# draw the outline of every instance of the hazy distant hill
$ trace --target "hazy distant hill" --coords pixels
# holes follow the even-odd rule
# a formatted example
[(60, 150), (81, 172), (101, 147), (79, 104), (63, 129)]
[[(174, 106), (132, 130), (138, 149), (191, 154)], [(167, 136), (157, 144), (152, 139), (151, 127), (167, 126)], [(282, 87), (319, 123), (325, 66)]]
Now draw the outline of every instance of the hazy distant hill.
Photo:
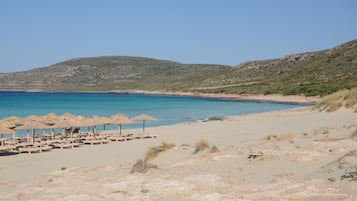
[(152, 90), (175, 91), (192, 91), (216, 93), (262, 93), (267, 94), (271, 93), (317, 95), (323, 95), (331, 93), (343, 88), (351, 88), (357, 85), (357, 39), (331, 49), (315, 52), (289, 55), (283, 58), (268, 60), (246, 62), (235, 67), (221, 65), (199, 64), (182, 64), (177, 62), (137, 57), (114, 56), (72, 59), (46, 67), (23, 72), (9, 73), (0, 74), (0, 89), (21, 90), (66, 91), (100, 91), (123, 90)]
[(192, 86), (198, 86), (207, 78), (212, 74), (221, 73), (231, 68), (221, 65), (201, 65), (197, 64), (191, 65), (169, 61), (137, 57), (109, 56), (107, 57), (79, 58), (66, 61), (47, 67), (34, 69), (29, 71), (5, 74), (0, 74), (0, 88), (5, 89), (30, 90), (61, 91), (98, 91), (121, 90), (184, 90)]

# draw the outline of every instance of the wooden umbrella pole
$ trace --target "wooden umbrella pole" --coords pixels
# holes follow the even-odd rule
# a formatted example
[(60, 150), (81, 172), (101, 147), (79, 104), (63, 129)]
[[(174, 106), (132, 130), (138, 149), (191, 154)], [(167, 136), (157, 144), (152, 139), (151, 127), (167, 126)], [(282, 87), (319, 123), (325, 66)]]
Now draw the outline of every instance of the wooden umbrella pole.
[(143, 132), (145, 132), (145, 120), (143, 120)]
[(32, 130), (33, 138), (33, 146), (35, 143), (35, 129)]

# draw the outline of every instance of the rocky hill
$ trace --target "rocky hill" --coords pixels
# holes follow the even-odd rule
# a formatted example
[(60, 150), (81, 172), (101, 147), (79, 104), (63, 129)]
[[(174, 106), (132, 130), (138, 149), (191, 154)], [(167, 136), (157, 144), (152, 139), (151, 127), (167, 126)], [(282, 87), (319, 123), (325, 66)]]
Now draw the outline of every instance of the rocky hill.
[(107, 91), (140, 90), (183, 91), (190, 91), (212, 93), (231, 93), (235, 94), (250, 93), (268, 94), (277, 93), (288, 95), (292, 94), (315, 95), (326, 95), (344, 88), (350, 89), (357, 85), (357, 39), (331, 49), (315, 52), (288, 55), (282, 58), (268, 60), (252, 61), (246, 62), (234, 67), (221, 65), (205, 64), (186, 64), (170, 61), (138, 57), (115, 56), (84, 58), (73, 59), (55, 64), (48, 67), (34, 69), (29, 71), (0, 74), (0, 90), (30, 90), (53, 91)]
[(0, 74), (0, 89), (23, 90), (60, 91), (101, 91), (124, 90), (184, 90), (190, 86), (199, 85), (212, 74), (221, 73), (231, 68), (227, 66), (219, 65), (182, 64), (176, 62), (138, 57), (114, 56), (106, 57), (78, 58), (55, 64), (51, 66), (43, 68), (39, 68), (28, 71), (4, 74)]
[(312, 52), (288, 55), (282, 58), (269, 60), (253, 61), (243, 63), (233, 68), (230, 74), (222, 74), (219, 79), (221, 79), (224, 85), (219, 87), (200, 89), (201, 92), (238, 93), (258, 93), (267, 94), (278, 93), (286, 95), (300, 94), (309, 95), (324, 95), (332, 93), (345, 88), (350, 89), (357, 85), (357, 40), (353, 40), (331, 49), (316, 52)]

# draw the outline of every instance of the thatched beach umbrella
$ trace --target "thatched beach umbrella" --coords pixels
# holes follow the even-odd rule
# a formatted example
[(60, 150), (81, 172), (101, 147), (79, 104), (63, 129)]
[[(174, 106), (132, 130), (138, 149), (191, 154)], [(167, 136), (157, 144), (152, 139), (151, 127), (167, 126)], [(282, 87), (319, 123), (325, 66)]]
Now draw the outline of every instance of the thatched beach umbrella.
[(77, 121), (69, 119), (62, 119), (52, 126), (50, 127), (55, 128), (63, 128), (68, 129), (79, 125), (79, 123)]
[(74, 119), (76, 116), (70, 113), (64, 113), (64, 114), (60, 116), (62, 120), (63, 119), (65, 118), (68, 119)]
[(1, 126), (0, 129), (0, 133), (2, 137), (1, 140), (1, 145), (4, 146), (4, 142), (3, 135), (13, 135), (14, 140), (15, 138), (15, 134), (16, 134), (15, 130), (11, 129), (10, 129), (6, 127)]
[[(78, 123), (79, 123), (85, 120), (86, 118), (86, 117), (80, 115), (76, 116), (75, 115), (74, 119), (71, 120), (74, 120)], [(80, 125), (76, 125), (78, 126)]]
[(27, 122), (35, 121), (40, 122), (42, 119), (42, 117), (35, 115), (30, 115), (22, 119), (22, 120), (24, 124)]
[(0, 127), (9, 128), (15, 128), (16, 126), (16, 124), (8, 122), (9, 121), (2, 121), (4, 120), (0, 121)]
[(102, 117), (100, 117), (101, 122), (102, 120), (104, 130), (106, 130), (106, 125), (114, 124), (112, 123), (112, 119), (108, 117), (104, 116)]
[(92, 126), (97, 126), (106, 124), (106, 123), (103, 119), (102, 117), (95, 115), (93, 116), (90, 117), (90, 118), (94, 125)]
[(94, 115), (90, 117), (93, 121), (94, 123), (95, 121), (96, 125), (101, 125), (106, 123), (103, 119), (102, 117), (95, 115)]
[(0, 134), (15, 134), (16, 133), (15, 130), (11, 129), (7, 127), (0, 126)]
[(35, 141), (34, 142), (35, 136), (35, 130), (38, 129), (44, 129), (51, 128), (50, 126), (43, 124), (34, 120), (26, 122), (24, 125), (23, 125), (16, 128), (18, 130), (32, 130), (33, 138), (33, 145)]
[(4, 119), (2, 119), (2, 121), (9, 122), (11, 124), (15, 124), (17, 126), (23, 125), (23, 122), (19, 117), (15, 116), (11, 116), (9, 117), (8, 117)]
[(60, 116), (54, 113), (49, 113), (47, 114), (42, 117), (47, 117), (45, 118), (50, 117), (57, 118)]
[(131, 118), (133, 120), (142, 120), (143, 122), (143, 132), (145, 132), (145, 121), (158, 121), (157, 119), (149, 115), (145, 114), (141, 114), (141, 115)]
[[(50, 127), (55, 128), (62, 128), (63, 130), (73, 128), (71, 127), (75, 127), (79, 125), (79, 122), (76, 121), (71, 119), (62, 119), (52, 126)], [(72, 131), (71, 133), (71, 138), (72, 136)]]
[(133, 121), (128, 118), (123, 116), (124, 117), (120, 117), (112, 120), (113, 125), (114, 124), (118, 124), (118, 125), (120, 129), (120, 137), (122, 133), (122, 125), (127, 124), (132, 124), (135, 122)]
[(86, 118), (84, 121), (80, 122), (80, 127), (92, 127), (94, 139), (95, 137), (96, 132), (95, 129), (96, 131), (96, 126), (101, 125), (104, 123), (100, 120), (96, 118)]
[(16, 133), (15, 130), (11, 129), (6, 127), (0, 126), (0, 134), (15, 134)]
[(43, 116), (42, 117), (41, 121), (40, 122), (47, 125), (54, 125), (60, 118), (57, 114), (53, 113), (49, 113)]
[(128, 116), (122, 113), (118, 113), (114, 115), (113, 115), (109, 118), (114, 119), (125, 117), (123, 118), (128, 118)]

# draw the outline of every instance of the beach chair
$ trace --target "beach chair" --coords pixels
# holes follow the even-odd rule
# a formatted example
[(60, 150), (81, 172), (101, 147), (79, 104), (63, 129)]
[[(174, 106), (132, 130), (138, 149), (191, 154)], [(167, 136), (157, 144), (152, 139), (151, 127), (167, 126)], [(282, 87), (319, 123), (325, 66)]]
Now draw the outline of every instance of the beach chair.
[(43, 151), (38, 147), (34, 146), (28, 146), (26, 147), (22, 147), (18, 149), (18, 152), (21, 153), (30, 153), (28, 154), (35, 153), (39, 153)]
[(157, 135), (152, 135), (144, 133), (137, 133), (139, 134), (135, 134), (133, 137), (136, 139), (146, 139), (153, 138), (157, 138)]
[(144, 139), (151, 138), (157, 138), (157, 135), (148, 134), (144, 134), (143, 137)]
[(12, 152), (16, 150), (16, 146), (12, 145), (3, 145), (1, 146), (0, 147), (0, 152)]
[(53, 143), (50, 144), (50, 146), (54, 148), (65, 149), (73, 148), (73, 145), (71, 144), (71, 140), (54, 140)]
[(94, 145), (98, 144), (102, 144), (102, 140), (98, 139), (95, 139), (91, 137), (90, 138), (86, 138), (83, 142), (85, 144)]
[(115, 134), (117, 135), (114, 135), (108, 138), (112, 141), (118, 142), (121, 141), (126, 141), (127, 140), (125, 136), (119, 135)]
[(45, 145), (38, 148), (42, 149), (41, 150), (41, 152), (47, 152), (52, 150), (53, 148), (52, 147), (48, 145)]

